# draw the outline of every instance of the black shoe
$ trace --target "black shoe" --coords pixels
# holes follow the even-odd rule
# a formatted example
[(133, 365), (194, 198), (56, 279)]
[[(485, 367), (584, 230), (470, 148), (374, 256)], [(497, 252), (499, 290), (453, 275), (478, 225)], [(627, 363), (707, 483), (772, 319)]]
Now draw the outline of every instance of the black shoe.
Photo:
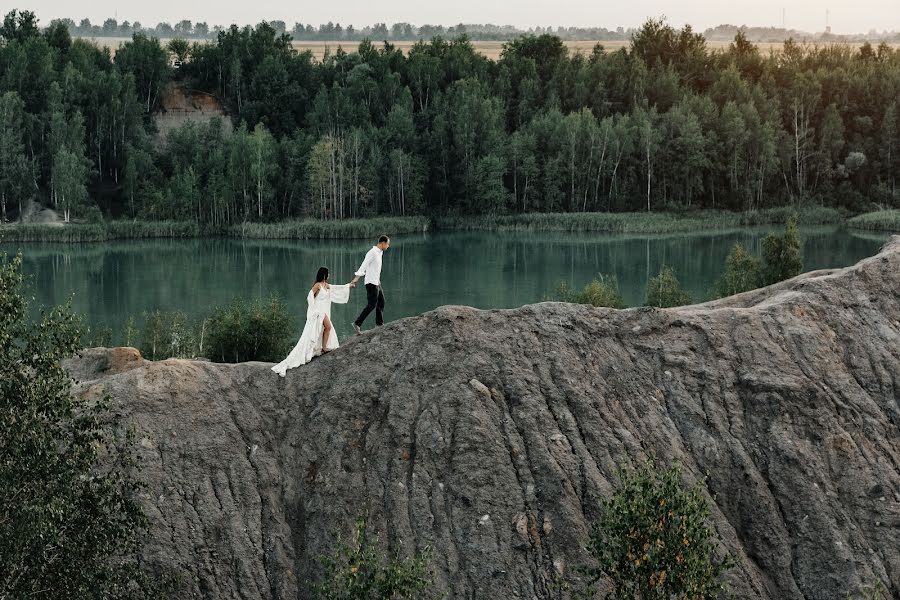
[(361, 334), (362, 332), (360, 325), (354, 322), (355, 323), (352, 324), (356, 334)]

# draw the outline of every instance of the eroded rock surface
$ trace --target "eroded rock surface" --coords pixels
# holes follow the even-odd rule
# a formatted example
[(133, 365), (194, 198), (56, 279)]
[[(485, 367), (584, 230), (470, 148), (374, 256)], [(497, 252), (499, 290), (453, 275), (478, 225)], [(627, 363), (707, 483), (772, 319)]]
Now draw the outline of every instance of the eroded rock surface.
[(730, 578), (737, 598), (836, 599), (876, 579), (889, 584), (888, 598), (900, 595), (900, 240), (896, 237), (881, 254), (848, 269), (810, 273), (773, 287), (706, 304), (670, 310), (642, 309), (615, 311), (553, 302), (494, 312), (447, 306), (348, 340), (341, 349), (279, 379), (264, 363), (225, 365), (183, 360), (145, 362), (124, 351), (95, 350), (72, 364), (84, 393), (110, 393), (123, 422), (135, 426), (150, 492), (145, 500), (154, 528), (146, 560), (182, 574), (185, 598), (307, 598), (319, 555), (364, 512), (392, 548), (434, 548), (434, 567), (450, 598), (555, 598), (557, 583), (587, 561), (583, 548), (590, 522), (597, 514), (595, 497), (609, 493), (618, 461), (652, 452), (664, 460), (681, 460), (691, 480), (708, 472), (714, 525), (727, 546), (741, 561)]

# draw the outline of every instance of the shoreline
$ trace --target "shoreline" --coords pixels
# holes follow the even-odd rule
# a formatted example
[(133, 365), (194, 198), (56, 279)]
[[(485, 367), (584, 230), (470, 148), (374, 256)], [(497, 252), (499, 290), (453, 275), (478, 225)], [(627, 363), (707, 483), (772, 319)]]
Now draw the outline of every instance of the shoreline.
[(395, 235), (441, 231), (470, 231), (534, 233), (608, 233), (665, 234), (783, 224), (789, 216), (796, 213), (800, 225), (841, 225), (859, 231), (900, 232), (900, 210), (873, 211), (851, 217), (834, 208), (807, 207), (798, 210), (782, 207), (742, 213), (708, 210), (689, 212), (622, 213), (529, 213), (514, 215), (455, 217), (379, 217), (339, 221), (309, 220), (294, 220), (269, 223), (248, 223), (223, 227), (214, 227), (175, 221), (150, 222), (117, 220), (92, 224), (9, 224), (0, 226), (0, 243), (91, 243), (135, 239), (191, 239), (204, 238), (294, 240), (342, 240), (365, 239), (385, 233)]

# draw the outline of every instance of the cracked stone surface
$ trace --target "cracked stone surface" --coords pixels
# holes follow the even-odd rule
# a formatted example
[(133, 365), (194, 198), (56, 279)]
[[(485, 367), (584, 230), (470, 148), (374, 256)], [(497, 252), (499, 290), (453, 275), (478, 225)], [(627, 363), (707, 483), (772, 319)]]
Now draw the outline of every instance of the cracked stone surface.
[(611, 492), (617, 464), (653, 453), (664, 461), (681, 460), (690, 481), (706, 474), (714, 527), (741, 564), (729, 576), (737, 598), (834, 599), (878, 579), (888, 586), (888, 597), (900, 597), (900, 238), (896, 237), (878, 255), (846, 269), (808, 273), (787, 282), (715, 302), (675, 309), (608, 310), (554, 302), (492, 312), (449, 306), (349, 339), (340, 349), (280, 378), (261, 363), (226, 365), (184, 360), (144, 361), (131, 349), (93, 349), (68, 364), (82, 394), (109, 393), (121, 426), (134, 426), (148, 492), (143, 500), (154, 527), (143, 557), (149, 564), (179, 573), (185, 583), (180, 598), (307, 598), (319, 571), (317, 558), (364, 513), (385, 546), (406, 551), (432, 546), (438, 583), (453, 598), (556, 599), (558, 581), (576, 579), (590, 522), (597, 514), (597, 497)]

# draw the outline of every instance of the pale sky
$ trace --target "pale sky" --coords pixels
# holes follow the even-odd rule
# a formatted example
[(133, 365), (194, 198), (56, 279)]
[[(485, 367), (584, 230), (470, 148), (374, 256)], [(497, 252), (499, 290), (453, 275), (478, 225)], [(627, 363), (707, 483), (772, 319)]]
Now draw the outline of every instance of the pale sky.
[(284, 20), (290, 28), (296, 21), (317, 25), (330, 21), (361, 27), (379, 22), (408, 22), (418, 25), (426, 24), (489, 23), (527, 28), (533, 26), (598, 26), (610, 28), (638, 26), (647, 17), (665, 15), (673, 26), (689, 23), (698, 30), (724, 23), (754, 26), (781, 26), (784, 8), (786, 27), (812, 32), (823, 31), (828, 9), (833, 33), (865, 33), (871, 30), (900, 30), (900, 0), (606, 0), (549, 0), (542, 2), (526, 0), (345, 0), (338, 2), (271, 0), (238, 1), (232, 0), (159, 0), (136, 2), (121, 0), (92, 0), (88, 2), (74, 2), (62, 0), (0, 0), (0, 12), (5, 13), (16, 6), (34, 11), (45, 26), (52, 18), (67, 17), (77, 20), (86, 17), (96, 24), (111, 16), (148, 25), (163, 21), (173, 23), (183, 19), (206, 21), (209, 25), (248, 24), (264, 20)]

